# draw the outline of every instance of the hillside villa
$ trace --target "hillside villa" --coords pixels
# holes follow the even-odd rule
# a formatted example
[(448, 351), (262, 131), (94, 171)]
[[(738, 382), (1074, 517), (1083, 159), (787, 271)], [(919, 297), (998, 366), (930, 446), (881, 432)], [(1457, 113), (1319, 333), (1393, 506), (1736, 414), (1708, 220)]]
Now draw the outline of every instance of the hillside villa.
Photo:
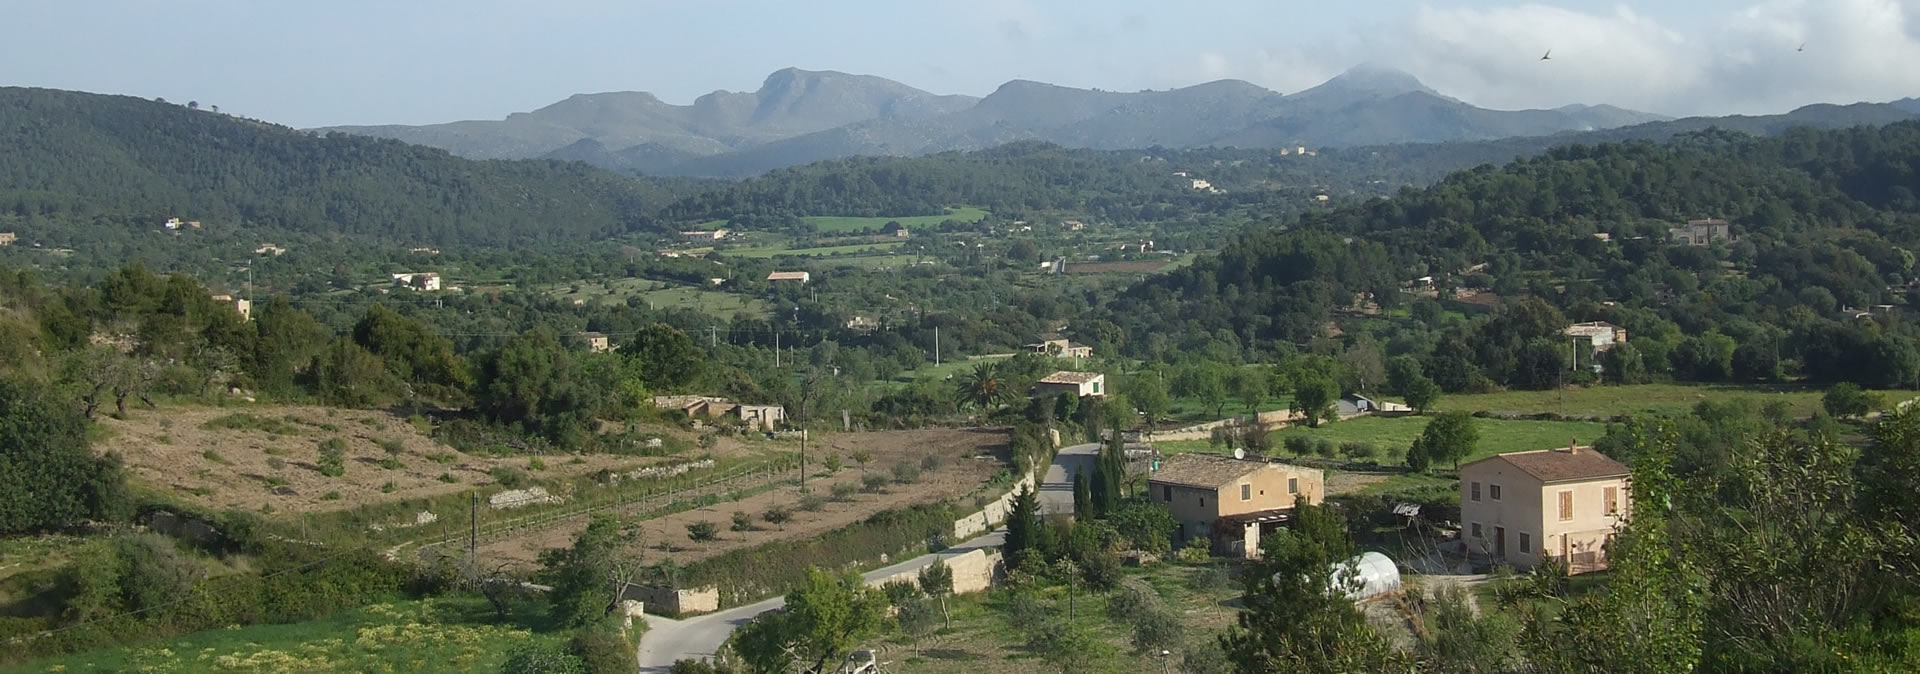
[(1552, 557), (1566, 561), (1570, 573), (1583, 573), (1607, 568), (1607, 545), (1631, 507), (1630, 470), (1622, 464), (1589, 448), (1571, 444), (1568, 448), (1505, 453), (1460, 466), (1462, 551), (1471, 558), (1504, 563), (1525, 571)]
[(771, 282), (796, 281), (804, 285), (810, 281), (810, 273), (806, 271), (777, 271), (769, 273), (765, 280)]
[(18, 239), (17, 234), (10, 232), (0, 232), (0, 246), (12, 246)]
[(1250, 558), (1259, 556), (1261, 537), (1290, 524), (1296, 504), (1319, 504), (1324, 497), (1324, 473), (1320, 470), (1288, 464), (1246, 460), (1196, 453), (1174, 455), (1159, 463), (1148, 475), (1148, 500), (1167, 509), (1180, 524), (1175, 540), (1180, 543), (1205, 536), (1215, 553)]
[(724, 229), (717, 229), (713, 230), (705, 230), (685, 231), (679, 232), (679, 236), (684, 241), (695, 242), (710, 242), (724, 239), (728, 235), (728, 230)]
[(1073, 395), (1077, 397), (1104, 397), (1106, 393), (1104, 382), (1104, 374), (1085, 372), (1057, 371), (1036, 381), (1029, 393), (1031, 397), (1045, 397), (1057, 395)]
[(1049, 334), (1040, 336), (1040, 342), (1024, 345), (1028, 351), (1039, 354), (1067, 358), (1088, 358), (1092, 356), (1091, 347), (1073, 342), (1066, 338), (1058, 335)]
[(613, 351), (609, 336), (603, 333), (590, 331), (580, 333), (581, 338), (584, 340), (588, 347), (589, 352), (594, 353), (601, 353)]
[(1688, 221), (1685, 226), (1669, 228), (1669, 242), (1678, 245), (1704, 246), (1719, 242), (1727, 242), (1732, 240), (1729, 223), (1721, 219), (1699, 219)]
[(231, 304), (244, 321), (251, 319), (251, 304), (250, 300), (242, 298), (238, 299), (226, 294), (216, 294), (210, 296), (210, 299), (215, 302)]

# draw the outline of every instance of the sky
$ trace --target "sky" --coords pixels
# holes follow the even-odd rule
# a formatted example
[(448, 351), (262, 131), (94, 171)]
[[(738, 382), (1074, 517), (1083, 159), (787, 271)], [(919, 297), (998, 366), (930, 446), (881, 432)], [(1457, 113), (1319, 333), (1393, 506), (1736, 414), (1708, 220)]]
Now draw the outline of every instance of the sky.
[(1201, 4), (1160, 0), (719, 0), (0, 0), (0, 85), (72, 89), (222, 105), (223, 111), (300, 127), (352, 124), (418, 124), (501, 117), (593, 91), (649, 91), (681, 105), (714, 90), (752, 91), (774, 70), (791, 67), (882, 76), (935, 93), (984, 96), (1013, 78), (1116, 91), (1163, 89), (1234, 77), (1285, 93), (1299, 92), (1364, 61), (1408, 71), (1442, 93), (1485, 107), (1508, 109), (1603, 103), (1669, 115), (1774, 113), (1817, 102), (1844, 103), (1920, 97), (1920, 15), (1920, 0), (1640, 0), (1621, 2), (1462, 0), (1215, 0)]

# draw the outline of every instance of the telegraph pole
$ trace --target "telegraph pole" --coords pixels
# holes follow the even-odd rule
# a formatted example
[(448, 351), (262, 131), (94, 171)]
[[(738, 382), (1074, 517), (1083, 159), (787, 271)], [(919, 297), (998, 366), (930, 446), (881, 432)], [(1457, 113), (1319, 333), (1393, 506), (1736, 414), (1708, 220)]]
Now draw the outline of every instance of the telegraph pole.
[(470, 564), (477, 566), (477, 531), (478, 493), (473, 491), (470, 495), (470, 529), (469, 544)]
[(780, 368), (780, 332), (776, 331), (776, 342), (775, 346), (776, 368)]
[(936, 367), (940, 365), (941, 361), (939, 331), (938, 326), (934, 326), (934, 335), (935, 347), (934, 352)]

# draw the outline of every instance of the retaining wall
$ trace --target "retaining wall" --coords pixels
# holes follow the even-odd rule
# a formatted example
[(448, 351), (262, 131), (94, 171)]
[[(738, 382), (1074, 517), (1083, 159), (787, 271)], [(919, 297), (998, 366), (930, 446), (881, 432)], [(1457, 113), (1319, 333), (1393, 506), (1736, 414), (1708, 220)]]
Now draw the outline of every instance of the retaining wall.
[[(953, 593), (960, 594), (983, 591), (990, 588), (999, 571), (1002, 556), (996, 550), (978, 549), (941, 559), (953, 572)], [(869, 586), (878, 587), (892, 581), (918, 582), (919, 569), (897, 573), (891, 576), (867, 580)]]

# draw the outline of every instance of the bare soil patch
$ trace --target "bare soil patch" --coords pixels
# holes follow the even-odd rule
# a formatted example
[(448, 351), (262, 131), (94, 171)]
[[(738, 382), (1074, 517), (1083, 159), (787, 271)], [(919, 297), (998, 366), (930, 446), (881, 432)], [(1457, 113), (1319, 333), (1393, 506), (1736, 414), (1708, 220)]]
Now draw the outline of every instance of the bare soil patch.
[[(384, 411), (295, 406), (252, 406), (235, 408), (179, 407), (132, 411), (128, 419), (100, 418), (110, 437), (95, 444), (98, 451), (120, 453), (135, 480), (172, 492), (184, 502), (219, 509), (235, 508), (257, 510), (268, 505), (281, 512), (320, 512), (344, 510), (365, 505), (431, 497), (499, 483), (489, 472), (502, 465), (518, 469), (535, 481), (590, 474), (601, 469), (625, 471), (675, 458), (601, 455), (551, 455), (536, 457), (480, 457), (460, 453), (422, 433), (406, 419)], [(337, 439), (344, 445), (344, 474), (334, 478), (321, 473), (321, 443)], [(714, 449), (716, 454), (743, 452), (738, 441), (729, 437)], [(685, 434), (677, 429), (661, 429), (662, 434)]]
[(1117, 273), (1150, 274), (1168, 265), (1166, 260), (1155, 260), (1153, 261), (1135, 261), (1080, 263), (1069, 262), (1065, 267), (1065, 272), (1071, 274), (1092, 274)]
[[(737, 501), (728, 501), (639, 523), (647, 564), (670, 560), (683, 565), (731, 551), (776, 541), (811, 537), (853, 524), (879, 511), (963, 496), (977, 489), (1006, 466), (1007, 434), (1004, 429), (927, 429), (819, 435), (808, 446), (808, 490), (828, 499), (819, 511), (810, 512), (800, 509), (801, 494), (798, 487), (790, 484)], [(587, 518), (575, 518), (550, 528), (520, 534), (481, 546), (480, 555), (490, 564), (506, 563), (519, 568), (534, 568), (541, 550), (567, 546), (586, 525)], [(920, 480), (910, 484), (888, 484), (881, 493), (863, 491), (865, 475), (891, 476), (895, 466), (904, 462), (920, 470)], [(719, 540), (697, 543), (689, 539), (687, 526), (700, 521), (712, 522), (719, 530)], [(732, 512), (747, 512), (757, 530), (742, 532), (730, 531)], [(779, 525), (766, 522), (763, 513), (776, 505), (788, 510), (791, 520)], [(843, 466), (831, 476), (821, 477), (827, 457), (838, 453)], [(833, 500), (834, 486), (850, 486), (856, 491), (844, 502)], [(921, 466), (927, 457), (936, 457), (937, 467), (929, 471)], [(854, 459), (854, 453), (869, 455), (864, 467)]]
[(1328, 470), (1325, 476), (1325, 487), (1327, 495), (1337, 495), (1358, 492), (1371, 485), (1387, 481), (1392, 476), (1381, 474)]

